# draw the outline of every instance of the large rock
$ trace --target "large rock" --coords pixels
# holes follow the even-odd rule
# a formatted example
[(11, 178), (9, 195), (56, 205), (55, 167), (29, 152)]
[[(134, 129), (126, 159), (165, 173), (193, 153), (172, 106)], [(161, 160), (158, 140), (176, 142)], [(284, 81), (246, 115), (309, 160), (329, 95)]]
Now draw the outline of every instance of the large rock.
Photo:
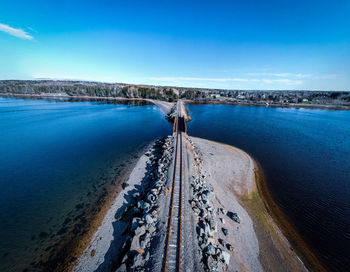
[(147, 224), (146, 229), (148, 232), (152, 234), (153, 233), (156, 231), (156, 227), (152, 224)]
[(227, 242), (226, 247), (230, 252), (233, 252), (234, 251), (234, 247), (230, 244), (228, 243)]
[(135, 236), (140, 236), (144, 234), (145, 234), (146, 230), (146, 226), (144, 225), (142, 225), (135, 229)]
[(207, 255), (206, 258), (206, 262), (209, 269), (209, 271), (213, 272), (218, 271), (218, 260), (216, 256), (214, 255)]
[(142, 236), (140, 238), (140, 245), (142, 249), (146, 249), (148, 246), (151, 240), (151, 234), (147, 232)]
[(235, 213), (228, 211), (226, 215), (234, 221), (238, 223), (240, 223), (240, 220), (237, 214), (238, 213)]
[(131, 243), (130, 250), (131, 251), (141, 252), (140, 240), (140, 236), (134, 236)]
[(200, 237), (204, 236), (205, 232), (206, 231), (202, 228), (199, 228), (199, 235)]
[(136, 254), (134, 257), (133, 262), (133, 266), (135, 267), (144, 266), (145, 262), (145, 261), (141, 254)]
[(150, 253), (151, 252), (147, 251), (144, 257), (145, 261), (148, 261), (150, 258)]
[(205, 190), (202, 194), (202, 197), (204, 200), (211, 201), (215, 198), (215, 193), (209, 190)]
[(206, 254), (211, 255), (216, 255), (216, 248), (211, 244), (210, 244), (206, 247), (205, 252)]
[(216, 218), (212, 217), (209, 221), (210, 228), (213, 230), (216, 230), (217, 222)]
[(144, 217), (144, 218), (148, 225), (149, 224), (153, 224), (151, 223), (155, 222), (155, 218), (153, 218), (150, 214), (146, 214)]
[(230, 261), (230, 254), (228, 252), (224, 251), (221, 252), (222, 261), (226, 264), (228, 265)]
[(156, 200), (156, 196), (154, 194), (150, 194), (147, 196), (147, 200), (152, 203)]
[(140, 208), (146, 211), (148, 211), (150, 208), (150, 204), (142, 200), (141, 199), (138, 203), (138, 208)]
[(198, 214), (201, 212), (199, 208), (196, 206), (195, 206), (192, 208), (195, 213)]

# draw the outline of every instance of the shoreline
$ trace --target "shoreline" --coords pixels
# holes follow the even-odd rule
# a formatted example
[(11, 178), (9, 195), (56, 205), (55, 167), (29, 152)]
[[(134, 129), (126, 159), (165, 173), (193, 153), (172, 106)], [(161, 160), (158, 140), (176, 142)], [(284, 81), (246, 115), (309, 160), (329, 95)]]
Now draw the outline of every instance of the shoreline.
[[(307, 109), (313, 109), (341, 111), (350, 111), (350, 106), (344, 105), (333, 105), (311, 104), (268, 104), (270, 105), (255, 103), (236, 102), (224, 101), (200, 101), (188, 100), (184, 99), (183, 101), (187, 104), (210, 105), (221, 105), (244, 106), (266, 107), (275, 108), (284, 108)], [(157, 106), (166, 114), (168, 114), (166, 107), (162, 107), (157, 104), (156, 101), (162, 102), (171, 103), (166, 101), (143, 98), (136, 98), (114, 97), (83, 96), (71, 96), (64, 94), (20, 94), (4, 93), (0, 93), (0, 97), (13, 97), (50, 99), (80, 99), (84, 101), (101, 101), (105, 100), (110, 101), (141, 101), (150, 103)]]
[[(147, 158), (145, 154), (147, 149), (155, 143), (153, 141), (136, 160), (133, 166), (130, 170), (127, 177), (124, 180), (128, 185), (129, 190), (123, 190), (120, 185), (120, 190), (116, 192), (110, 200), (108, 204), (105, 205), (105, 212), (101, 215), (101, 219), (95, 227), (91, 236), (87, 237), (87, 241), (77, 254), (79, 255), (76, 261), (69, 267), (68, 271), (95, 271), (105, 260), (105, 254), (107, 254), (109, 247), (115, 239), (113, 232), (113, 225), (116, 221), (115, 216), (117, 212), (123, 205), (122, 200), (122, 197), (131, 189), (129, 188), (139, 184), (145, 171), (142, 167), (146, 164)], [(121, 233), (124, 226), (121, 222), (120, 225)], [(134, 175), (136, 178), (132, 179)]]
[(4, 93), (0, 93), (0, 97), (11, 98), (19, 98), (28, 99), (32, 98), (41, 99), (58, 99), (56, 100), (62, 99), (82, 101), (137, 101), (149, 103), (150, 105), (154, 105), (160, 108), (162, 112), (166, 115), (169, 113), (174, 103), (161, 100), (157, 100), (145, 98), (137, 98), (115, 97), (110, 97), (88, 96), (72, 96), (65, 94), (20, 94)]
[[(88, 216), (86, 224), (88, 226), (86, 231), (83, 235), (79, 237), (73, 236), (73, 239), (66, 243), (61, 246), (56, 255), (53, 259), (49, 259), (44, 265), (43, 269), (49, 268), (53, 271), (72, 271), (73, 266), (74, 267), (95, 234), (97, 229), (99, 228), (104, 218), (110, 209), (114, 201), (123, 190), (122, 186), (124, 182), (127, 182), (130, 175), (136, 166), (139, 159), (153, 143), (152, 142), (144, 147), (143, 147), (141, 151), (137, 151), (131, 158), (131, 162), (122, 171), (122, 175), (118, 177), (115, 181), (116, 185), (110, 188), (109, 192), (105, 200), (101, 203), (95, 203), (96, 205), (101, 204), (95, 209), (99, 210), (95, 214)], [(51, 266), (51, 263), (56, 263), (60, 264), (55, 266)], [(58, 259), (58, 262), (54, 261)]]
[[(308, 245), (297, 231), (293, 224), (293, 223), (281, 209), (274, 200), (269, 190), (263, 170), (259, 163), (253, 159), (255, 164), (255, 177), (258, 195), (263, 203), (267, 213), (273, 220), (281, 231), (284, 236), (290, 244), (292, 248), (291, 249), (296, 252), (297, 256), (301, 259), (305, 266), (311, 271), (315, 271), (326, 272), (327, 270), (317, 257), (313, 252), (309, 245)], [(251, 209), (255, 209), (252, 206)]]
[(222, 101), (199, 101), (189, 100), (185, 100), (183, 101), (187, 104), (208, 105), (222, 105), (243, 106), (248, 106), (278, 108), (290, 108), (301, 109), (299, 108), (312, 109), (331, 110), (338, 111), (336, 110), (348, 111), (350, 110), (350, 106), (344, 105), (338, 105), (310, 104), (268, 104), (270, 105), (255, 103), (238, 102)]

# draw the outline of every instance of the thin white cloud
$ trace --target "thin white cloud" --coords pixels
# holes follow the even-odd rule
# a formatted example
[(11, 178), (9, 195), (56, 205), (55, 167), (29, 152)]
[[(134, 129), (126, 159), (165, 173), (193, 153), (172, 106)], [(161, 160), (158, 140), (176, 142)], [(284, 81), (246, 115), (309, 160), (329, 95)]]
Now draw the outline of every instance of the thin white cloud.
[(28, 33), (21, 29), (17, 29), (12, 27), (5, 24), (0, 23), (0, 31), (2, 31), (10, 35), (23, 39), (29, 40), (33, 40), (34, 39), (33, 36), (29, 35)]
[(220, 82), (236, 82), (257, 83), (262, 83), (271, 84), (280, 83), (290, 85), (299, 85), (303, 83), (301, 80), (296, 80), (284, 78), (280, 79), (268, 78), (256, 79), (258, 78), (211, 78), (191, 77), (150, 77), (149, 80), (158, 81), (178, 82), (182, 81), (191, 82), (197, 81)]
[(336, 79), (342, 76), (341, 74), (324, 74), (326, 75), (321, 75), (316, 77), (316, 79)]
[(264, 76), (281, 77), (289, 77), (304, 78), (311, 77), (314, 75), (310, 74), (294, 73), (248, 73), (248, 75), (253, 76)]
[(311, 77), (314, 75), (310, 74), (295, 74), (295, 77), (300, 78), (304, 78)]
[(225, 82), (246, 82), (250, 81), (250, 79), (244, 78), (209, 78), (191, 77), (150, 77), (149, 79), (153, 80), (166, 81), (206, 81)]
[(261, 81), (268, 84), (281, 83), (283, 83), (287, 85), (299, 85), (303, 83), (303, 81), (299, 80), (283, 79), (262, 79)]

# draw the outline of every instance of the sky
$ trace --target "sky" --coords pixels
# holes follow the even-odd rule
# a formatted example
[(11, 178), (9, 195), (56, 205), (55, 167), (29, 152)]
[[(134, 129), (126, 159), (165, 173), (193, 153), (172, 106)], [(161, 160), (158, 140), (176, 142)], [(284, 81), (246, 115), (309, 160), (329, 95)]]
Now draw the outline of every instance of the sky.
[(308, 0), (278, 0), (253, 1), (249, 0), (213, 1), (178, 1), (104, 0), (97, 1), (35, 0), (0, 0), (0, 79), (71, 79), (110, 82), (208, 88), (265, 90), (287, 89), (292, 90), (341, 90), (350, 91), (350, 0), (345, 0)]

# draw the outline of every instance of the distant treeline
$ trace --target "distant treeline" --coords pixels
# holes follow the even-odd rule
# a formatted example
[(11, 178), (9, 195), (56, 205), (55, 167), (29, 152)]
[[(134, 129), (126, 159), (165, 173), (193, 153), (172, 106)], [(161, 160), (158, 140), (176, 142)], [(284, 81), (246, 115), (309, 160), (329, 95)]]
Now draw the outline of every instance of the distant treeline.
[(80, 96), (103, 97), (112, 97), (135, 98), (142, 98), (162, 100), (170, 102), (177, 101), (178, 99), (178, 94), (171, 88), (158, 88), (141, 86), (120, 84), (110, 84), (90, 82), (68, 81), (16, 81), (13, 80), (9, 81), (0, 81), (0, 93), (17, 94), (65, 94), (71, 96)]
[(110, 97), (137, 98), (144, 98), (162, 100), (171, 102), (176, 101), (180, 98), (198, 102), (211, 103), (249, 104), (254, 105), (289, 105), (293, 104), (302, 105), (330, 105), (350, 107), (350, 92), (344, 91), (318, 91), (296, 90), (276, 90), (271, 91), (267, 90), (254, 90), (250, 91), (242, 90), (201, 89), (197, 88), (173, 87), (134, 85), (118, 83), (113, 84), (96, 82), (76, 81), (35, 80), (34, 80), (4, 80), (0, 82), (0, 93), (15, 94), (65, 94), (71, 96)]
[(286, 90), (282, 91), (268, 91), (264, 90), (258, 91), (251, 91), (229, 90), (207, 90), (203, 91), (190, 89), (191, 90), (183, 90), (180, 94), (180, 98), (184, 98), (190, 100), (218, 100), (226, 99), (238, 101), (256, 102), (261, 101), (269, 102), (284, 103), (301, 103), (310, 102), (331, 103), (335, 102), (340, 103), (350, 103), (350, 92), (340, 91), (290, 91)]

